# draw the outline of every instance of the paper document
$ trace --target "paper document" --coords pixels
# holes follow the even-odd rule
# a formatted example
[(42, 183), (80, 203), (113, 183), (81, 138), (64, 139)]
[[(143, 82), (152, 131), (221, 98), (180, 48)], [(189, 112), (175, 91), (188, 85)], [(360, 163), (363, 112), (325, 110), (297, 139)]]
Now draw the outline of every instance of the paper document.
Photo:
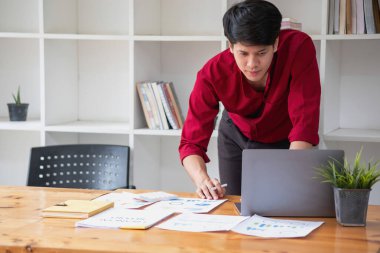
[(275, 219), (267, 218), (255, 215), (248, 219), (247, 219), (232, 229), (232, 231), (243, 234), (257, 236), (262, 237), (285, 238), (300, 237), (304, 237), (317, 228), (323, 224), (323, 222), (300, 221), (298, 220), (287, 220)]
[(148, 192), (144, 193), (136, 194), (136, 198), (139, 199), (146, 201), (156, 202), (157, 201), (168, 200), (177, 199), (178, 197), (177, 195), (164, 192), (160, 191), (156, 191), (158, 192)]
[(80, 221), (76, 222), (75, 226), (78, 227), (106, 228), (136, 229), (146, 229), (152, 226), (167, 217), (174, 213), (170, 211), (161, 210), (159, 211), (150, 210), (152, 211), (144, 210), (133, 210), (118, 208), (112, 208), (90, 218)]
[(196, 198), (178, 198), (178, 199), (162, 201), (155, 203), (145, 209), (149, 210), (156, 209), (165, 210), (169, 210), (174, 212), (185, 213), (206, 213), (210, 211), (221, 204), (226, 201), (226, 199), (218, 200), (211, 200)]
[(138, 195), (131, 193), (127, 192), (123, 192), (117, 193), (113, 192), (101, 196), (95, 199), (96, 200), (108, 201), (113, 202), (115, 207), (130, 209), (140, 208), (141, 207), (154, 203), (154, 202), (140, 200), (135, 198)]
[(229, 231), (238, 224), (248, 218), (250, 216), (240, 216), (222, 215), (200, 214), (189, 213), (185, 213), (174, 217), (156, 226), (157, 227), (163, 229), (180, 231), (197, 232), (225, 231)]

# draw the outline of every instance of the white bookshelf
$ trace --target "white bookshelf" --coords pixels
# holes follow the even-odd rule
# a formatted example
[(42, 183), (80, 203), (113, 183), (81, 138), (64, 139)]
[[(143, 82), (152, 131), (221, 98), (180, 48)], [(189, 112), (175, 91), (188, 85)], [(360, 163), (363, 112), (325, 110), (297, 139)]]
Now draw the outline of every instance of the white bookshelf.
[[(110, 143), (128, 145), (132, 148), (132, 183), (142, 188), (183, 191), (193, 191), (192, 183), (179, 162), (178, 147), (181, 130), (151, 130), (147, 128), (135, 87), (135, 82), (147, 80), (164, 80), (173, 82), (184, 118), (188, 108), (188, 98), (193, 86), (197, 72), (210, 57), (227, 48), (227, 42), (222, 30), (222, 17), (228, 7), (239, 1), (233, 0), (0, 0), (0, 100), (3, 104), (0, 109), (0, 184), (25, 185), (30, 148), (34, 146), (76, 143)], [(320, 134), (323, 146), (344, 148), (350, 156), (363, 145), (366, 152), (380, 159), (380, 108), (376, 103), (380, 89), (380, 74), (378, 60), (380, 56), (380, 34), (364, 35), (327, 35), (328, 15), (328, 0), (272, 0), (284, 16), (295, 18), (302, 22), (303, 30), (311, 36), (316, 47), (323, 92)], [(17, 91), (20, 85), (22, 99), (29, 104), (28, 122), (9, 122), (6, 104), (12, 100), (11, 94)], [(213, 132), (208, 152), (212, 161), (209, 165), (210, 175), (218, 177), (216, 131)], [(372, 202), (380, 203), (380, 190), (375, 190), (370, 197)]]

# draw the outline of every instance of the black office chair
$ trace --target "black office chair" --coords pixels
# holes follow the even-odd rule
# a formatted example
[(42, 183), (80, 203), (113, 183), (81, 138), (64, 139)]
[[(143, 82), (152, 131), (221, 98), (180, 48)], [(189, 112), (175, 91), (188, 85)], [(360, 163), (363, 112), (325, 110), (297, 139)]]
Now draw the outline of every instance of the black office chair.
[(35, 147), (31, 149), (28, 180), (27, 186), (59, 187), (68, 188), (100, 189), (111, 190), (118, 188), (136, 188), (133, 186), (129, 185), (129, 163), (130, 149), (128, 146), (93, 144), (79, 144), (75, 145), (62, 145), (39, 147)]

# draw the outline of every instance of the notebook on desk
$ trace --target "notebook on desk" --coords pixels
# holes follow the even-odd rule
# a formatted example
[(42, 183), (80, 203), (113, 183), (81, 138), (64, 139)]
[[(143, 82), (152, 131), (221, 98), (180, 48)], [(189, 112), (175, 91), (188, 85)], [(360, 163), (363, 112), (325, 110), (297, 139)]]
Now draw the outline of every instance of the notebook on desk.
[(248, 149), (243, 151), (242, 160), (242, 169), (241, 214), (244, 215), (278, 216), (309, 217), (335, 217), (335, 212), (332, 186), (327, 183), (321, 183), (321, 180), (316, 173), (316, 168), (333, 158), (343, 163), (344, 151), (340, 150), (319, 150), (315, 149), (303, 150), (259, 149)]

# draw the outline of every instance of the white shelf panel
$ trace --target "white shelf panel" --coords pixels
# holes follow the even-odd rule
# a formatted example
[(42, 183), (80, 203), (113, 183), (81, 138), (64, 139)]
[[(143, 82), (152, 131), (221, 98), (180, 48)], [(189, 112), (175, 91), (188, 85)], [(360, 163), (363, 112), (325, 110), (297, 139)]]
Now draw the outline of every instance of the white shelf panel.
[[(182, 130), (183, 129), (177, 130), (154, 130), (146, 128), (142, 129), (137, 129), (133, 130), (133, 133), (136, 135), (146, 135), (163, 136), (181, 136)], [(217, 130), (214, 130), (212, 136), (210, 137), (217, 137)]]
[(130, 40), (130, 36), (126, 35), (104, 35), (84, 34), (45, 34), (44, 33), (43, 38), (48, 39), (56, 39), (75, 40), (120, 40), (124, 41), (126, 40)]
[(0, 130), (10, 130), (29, 131), (37, 131), (41, 130), (41, 126), (42, 124), (40, 120), (36, 119), (27, 119), (27, 121), (9, 121), (9, 119), (5, 117), (1, 117), (0, 120)]
[(45, 129), (46, 131), (55, 132), (63, 132), (84, 133), (99, 133), (122, 134), (130, 134), (130, 127), (129, 123), (115, 122), (88, 121), (73, 121), (75, 122), (70, 122), (62, 124), (46, 126)]
[(219, 41), (223, 40), (224, 36), (169, 36), (151, 35), (153, 36), (145, 35), (137, 35), (132, 38), (136, 41)]
[(9, 33), (1, 32), (0, 34), (0, 38), (27, 38), (25, 39), (34, 38), (39, 38), (43, 36), (38, 33)]
[(326, 37), (324, 35), (314, 34), (308, 34), (311, 38), (313, 41), (319, 41), (324, 39)]
[(375, 39), (379, 40), (380, 38), (380, 34), (360, 34), (346, 35), (348, 34), (342, 35), (338, 35), (338, 34), (336, 35), (326, 35), (326, 40), (368, 40)]
[(335, 130), (330, 132), (326, 134), (324, 134), (324, 139), (328, 141), (349, 141), (370, 142), (380, 142), (380, 130), (370, 129), (337, 129)]
[(142, 129), (137, 129), (133, 130), (133, 133), (137, 135), (147, 135), (164, 136), (180, 136), (182, 131), (180, 130), (154, 130), (146, 128)]

